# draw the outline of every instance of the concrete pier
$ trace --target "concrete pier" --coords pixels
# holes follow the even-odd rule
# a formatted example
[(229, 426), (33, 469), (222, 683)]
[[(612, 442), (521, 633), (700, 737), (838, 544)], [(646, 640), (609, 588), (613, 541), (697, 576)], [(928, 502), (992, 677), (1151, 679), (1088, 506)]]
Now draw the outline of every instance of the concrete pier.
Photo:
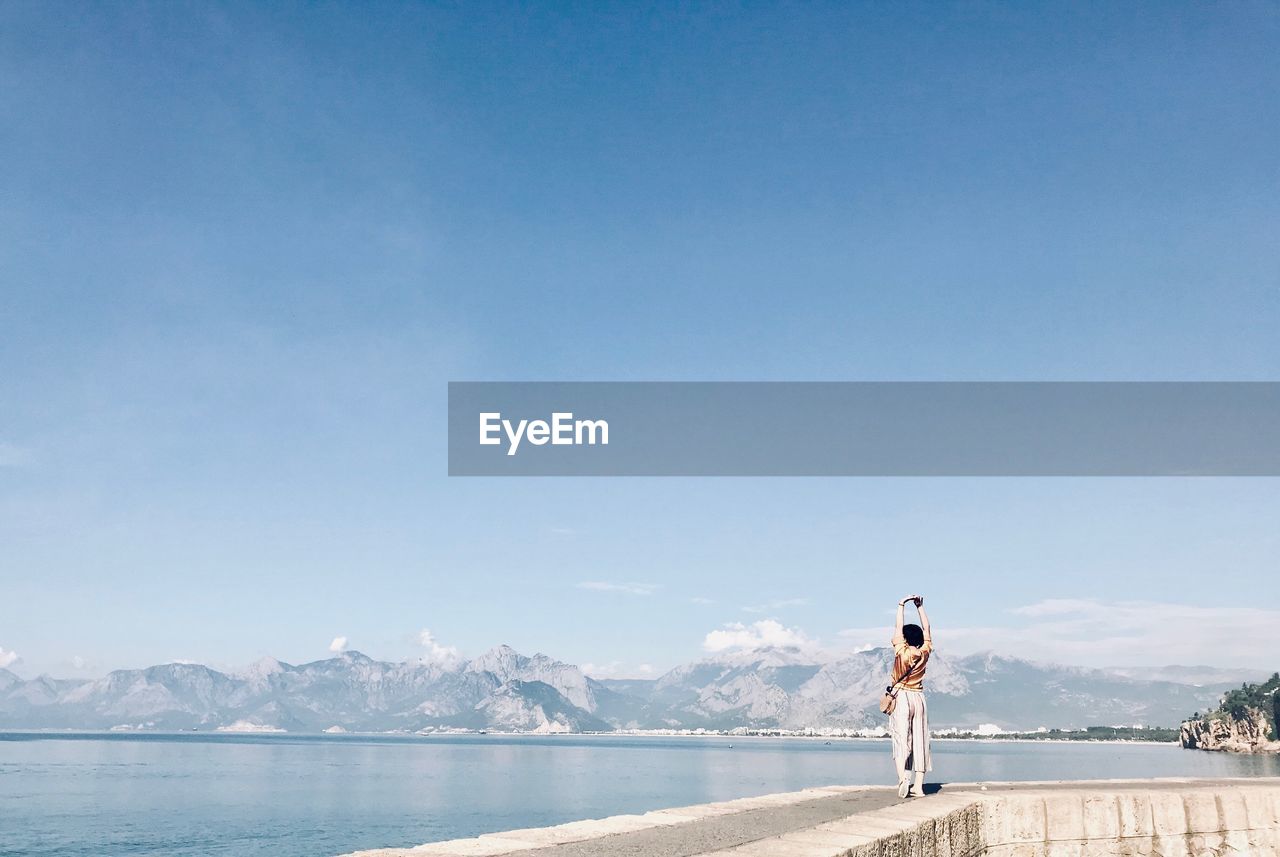
[(361, 851), (350, 857), (642, 857), (1121, 857), (1126, 854), (1153, 857), (1280, 857), (1280, 778), (1254, 778), (963, 784), (932, 785), (924, 797), (899, 799), (891, 787), (830, 787), (507, 832), (415, 846)]

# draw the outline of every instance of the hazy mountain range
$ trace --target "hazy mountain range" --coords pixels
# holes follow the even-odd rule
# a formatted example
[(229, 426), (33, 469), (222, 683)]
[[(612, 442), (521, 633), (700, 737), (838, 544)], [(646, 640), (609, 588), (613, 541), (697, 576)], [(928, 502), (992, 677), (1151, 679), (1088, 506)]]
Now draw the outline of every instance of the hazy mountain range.
[[(725, 654), (681, 666), (656, 679), (609, 680), (587, 677), (579, 667), (538, 654), (528, 658), (503, 645), (474, 659), (445, 665), (418, 661), (381, 662), (354, 651), (297, 666), (266, 658), (239, 672), (222, 672), (202, 665), (173, 663), (136, 670), (117, 670), (97, 680), (24, 679), (0, 669), (0, 728), (105, 729), (119, 727), (156, 729), (277, 728), (292, 731), (318, 731), (336, 727), (353, 732), (453, 728), (554, 732), (601, 731), (621, 728), (862, 727), (884, 723), (876, 704), (887, 675), (892, 652), (880, 648), (821, 663), (797, 648), (770, 648)], [(1098, 670), (1042, 664), (989, 654), (955, 658), (934, 654), (927, 679), (932, 727), (969, 727), (991, 722), (1009, 730), (1120, 724), (1175, 725), (1194, 711), (1209, 709), (1236, 679), (1206, 682), (1145, 679), (1141, 670)], [(1144, 673), (1172, 677), (1215, 678), (1213, 669), (1172, 667)]]

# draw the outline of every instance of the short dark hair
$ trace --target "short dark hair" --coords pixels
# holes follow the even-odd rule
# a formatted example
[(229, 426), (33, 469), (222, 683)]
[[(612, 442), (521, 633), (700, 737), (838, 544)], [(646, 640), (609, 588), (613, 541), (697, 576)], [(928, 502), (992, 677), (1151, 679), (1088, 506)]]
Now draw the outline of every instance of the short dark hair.
[(919, 647), (923, 645), (924, 641), (924, 634), (922, 629), (919, 625), (913, 624), (905, 624), (902, 629), (903, 636), (908, 645), (915, 647)]

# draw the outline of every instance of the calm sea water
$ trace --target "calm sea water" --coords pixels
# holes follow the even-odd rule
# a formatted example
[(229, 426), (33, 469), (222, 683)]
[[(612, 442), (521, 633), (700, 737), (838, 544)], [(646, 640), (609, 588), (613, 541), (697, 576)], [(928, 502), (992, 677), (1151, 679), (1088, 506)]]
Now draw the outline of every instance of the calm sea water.
[[(0, 734), (0, 853), (7, 857), (147, 855), (271, 855), (275, 857), (325, 857), (360, 848), (411, 845), (439, 839), (832, 784), (888, 783), (892, 779), (887, 742), (709, 738), (461, 736), (420, 738), (342, 736), (162, 735), (64, 735)], [(1278, 758), (1229, 756), (1154, 745), (935, 742), (933, 782), (1175, 776), (1280, 776)]]

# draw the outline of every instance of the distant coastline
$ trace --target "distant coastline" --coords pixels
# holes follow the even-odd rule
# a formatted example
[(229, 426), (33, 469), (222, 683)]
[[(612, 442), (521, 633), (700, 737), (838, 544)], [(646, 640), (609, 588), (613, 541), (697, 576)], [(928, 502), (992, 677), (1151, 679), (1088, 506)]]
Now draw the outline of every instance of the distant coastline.
[[(768, 738), (815, 742), (883, 742), (889, 740), (887, 735), (869, 734), (822, 734), (800, 731), (772, 730), (754, 730), (747, 732), (701, 730), (627, 730), (576, 732), (503, 731), (499, 730), (439, 730), (426, 732), (392, 731), (291, 731), (279, 729), (230, 729), (194, 730), (41, 728), (30, 729), (0, 728), (0, 741), (6, 736), (105, 737), (124, 739), (131, 737), (209, 737), (233, 739), (239, 737), (284, 738), (312, 738), (335, 741), (374, 738), (410, 740), (428, 740), (434, 738), (606, 738), (615, 737), (638, 738), (671, 738), (741, 740)], [(1173, 733), (1174, 738), (1148, 736), (1136, 737), (1102, 737), (1082, 732), (1053, 735), (1042, 733), (1011, 733), (996, 735), (969, 732), (936, 735), (933, 740), (960, 743), (1142, 744), (1178, 746), (1177, 730), (1158, 730)]]

